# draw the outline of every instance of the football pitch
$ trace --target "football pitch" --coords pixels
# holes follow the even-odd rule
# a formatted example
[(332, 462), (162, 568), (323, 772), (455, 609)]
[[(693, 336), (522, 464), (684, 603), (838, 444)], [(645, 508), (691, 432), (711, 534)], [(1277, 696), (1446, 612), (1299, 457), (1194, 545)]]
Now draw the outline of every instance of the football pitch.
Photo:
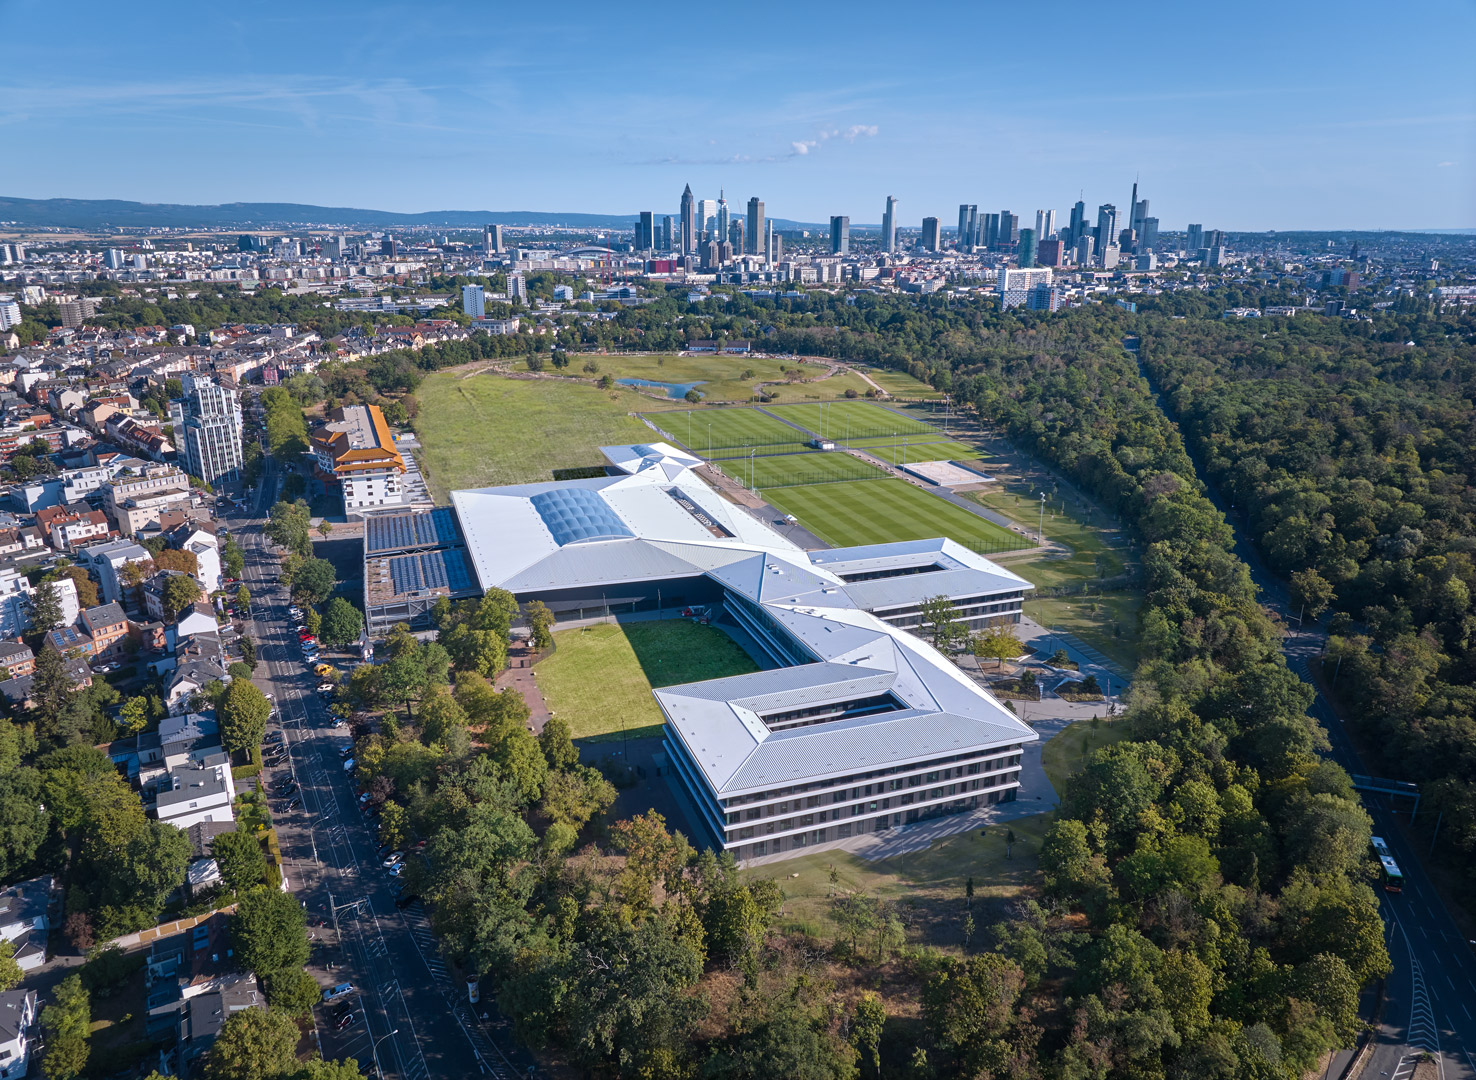
[(777, 488), (761, 492), (769, 502), (795, 517), (809, 531), (833, 546), (844, 547), (946, 536), (982, 554), (1030, 547), (1028, 539), (899, 479), (849, 481)]
[(662, 430), (697, 454), (707, 455), (709, 451), (717, 451), (751, 447), (798, 450), (805, 445), (804, 433), (762, 412), (752, 409), (685, 410), (652, 414), (647, 417)]
[(799, 424), (821, 436), (838, 442), (848, 438), (852, 439), (894, 435), (939, 435), (937, 428), (884, 407), (865, 402), (844, 400), (833, 402), (770, 406), (774, 414)]
[(886, 473), (850, 455), (836, 452), (803, 453), (731, 458), (718, 463), (724, 472), (747, 487), (763, 490), (772, 488), (831, 483), (839, 481), (882, 479)]
[(854, 439), (851, 445), (871, 455), (895, 465), (926, 461), (949, 460), (976, 460), (982, 457), (979, 450), (965, 443), (941, 438), (934, 440), (927, 440), (919, 438), (885, 441), (877, 440), (868, 444), (858, 445)]

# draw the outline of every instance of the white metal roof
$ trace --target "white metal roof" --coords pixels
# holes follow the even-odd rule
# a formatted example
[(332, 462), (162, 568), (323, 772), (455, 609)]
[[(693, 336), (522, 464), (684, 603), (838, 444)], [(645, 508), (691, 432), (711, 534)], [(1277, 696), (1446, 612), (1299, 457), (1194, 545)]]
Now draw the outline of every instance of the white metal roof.
[[(868, 609), (915, 604), (927, 596), (985, 594), (1030, 589), (1030, 583), (945, 538), (806, 553), (740, 507), (727, 503), (692, 473), (688, 457), (663, 444), (602, 448), (625, 475), (452, 493), (452, 497), (481, 586), (524, 593), (705, 575), (756, 604), (820, 662), (653, 691), (659, 704), (713, 791), (725, 795), (1034, 740), (1036, 734), (922, 639), (882, 621)], [(891, 692), (900, 704), (896, 711), (770, 731), (762, 715), (867, 698)], [(937, 570), (847, 584), (840, 575), (923, 566)]]

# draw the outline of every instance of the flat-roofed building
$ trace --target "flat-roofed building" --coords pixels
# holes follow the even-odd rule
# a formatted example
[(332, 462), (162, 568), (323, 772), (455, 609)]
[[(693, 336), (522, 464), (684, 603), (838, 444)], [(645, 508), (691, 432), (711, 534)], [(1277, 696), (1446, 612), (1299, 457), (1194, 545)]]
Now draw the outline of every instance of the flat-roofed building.
[(326, 422), (311, 433), (312, 448), (318, 469), (322, 476), (341, 485), (345, 512), (356, 517), (373, 510), (398, 508), (404, 505), (402, 481), (406, 468), (382, 412), (377, 406), (343, 406), (328, 413)]

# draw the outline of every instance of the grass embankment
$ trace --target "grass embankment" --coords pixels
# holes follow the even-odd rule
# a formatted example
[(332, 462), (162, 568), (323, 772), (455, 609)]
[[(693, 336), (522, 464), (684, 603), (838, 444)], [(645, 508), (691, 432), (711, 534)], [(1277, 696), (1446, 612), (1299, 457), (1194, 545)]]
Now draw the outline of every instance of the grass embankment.
[(805, 527), (830, 544), (841, 547), (946, 536), (983, 553), (1026, 546), (1028, 541), (981, 517), (930, 494), (901, 479), (882, 479), (760, 490), (764, 497), (786, 512), (794, 515)]
[(865, 373), (870, 379), (889, 393), (900, 397), (911, 398), (942, 399), (942, 392), (923, 382), (905, 373), (888, 369), (866, 368)]
[[(1073, 634), (1131, 672), (1137, 666), (1137, 613), (1143, 599), (1138, 589), (1116, 589), (1104, 592), (1094, 591), (1099, 580), (1120, 577), (1127, 568), (1128, 550), (1117, 529), (1095, 524), (1092, 519), (1102, 520), (1102, 515), (1089, 515), (1058, 503), (1046, 505), (1045, 538), (1071, 549), (1066, 557), (1032, 557), (1010, 562), (1010, 568), (1043, 590), (1093, 588), (1091, 595), (1039, 596), (1026, 600), (1025, 613), (1039, 622)], [(1027, 493), (1004, 491), (975, 491), (965, 496), (1035, 531), (1040, 526), (1039, 507)]]
[(601, 445), (649, 442), (655, 433), (629, 413), (636, 409), (650, 409), (651, 401), (626, 390), (603, 391), (594, 386), (557, 380), (524, 380), (482, 375), (463, 378), (456, 372), (442, 372), (427, 377), (416, 392), (421, 406), (414, 425), (422, 446), (420, 463), (436, 502), (445, 502), (450, 490), (552, 480), (552, 469), (602, 465)]
[(604, 624), (555, 632), (556, 652), (533, 669), (549, 710), (569, 722), (574, 739), (658, 736), (663, 719), (650, 689), (758, 671), (752, 659), (730, 638), (718, 630), (680, 619), (623, 624)]

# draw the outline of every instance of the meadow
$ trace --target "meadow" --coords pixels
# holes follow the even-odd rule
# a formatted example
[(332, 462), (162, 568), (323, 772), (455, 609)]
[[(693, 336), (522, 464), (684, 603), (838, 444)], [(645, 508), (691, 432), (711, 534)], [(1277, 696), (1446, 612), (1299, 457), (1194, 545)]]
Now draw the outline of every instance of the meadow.
[(552, 480), (552, 469), (603, 465), (599, 446), (649, 442), (654, 433), (629, 411), (650, 406), (649, 400), (627, 391), (603, 391), (593, 386), (568, 381), (511, 379), (482, 374), (468, 377), (456, 372), (441, 372), (427, 377), (417, 390), (420, 411), (413, 424), (422, 447), (419, 461), (435, 501), (445, 504), (450, 490)]

